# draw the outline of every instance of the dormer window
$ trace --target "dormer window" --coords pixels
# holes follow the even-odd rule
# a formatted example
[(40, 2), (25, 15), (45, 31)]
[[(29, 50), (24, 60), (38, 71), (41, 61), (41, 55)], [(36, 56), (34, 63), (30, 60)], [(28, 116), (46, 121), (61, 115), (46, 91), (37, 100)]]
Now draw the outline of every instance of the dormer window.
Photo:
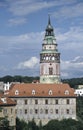
[(32, 90), (32, 95), (35, 95), (35, 90)]
[(52, 95), (53, 94), (51, 89), (50, 91), (49, 89), (49, 95)]
[(67, 90), (65, 90), (65, 95), (69, 95), (69, 91)]
[(1, 98), (1, 100), (3, 103), (7, 103), (7, 101), (6, 97), (2, 97), (4, 98)]
[(15, 92), (15, 95), (19, 95), (19, 91), (17, 89)]

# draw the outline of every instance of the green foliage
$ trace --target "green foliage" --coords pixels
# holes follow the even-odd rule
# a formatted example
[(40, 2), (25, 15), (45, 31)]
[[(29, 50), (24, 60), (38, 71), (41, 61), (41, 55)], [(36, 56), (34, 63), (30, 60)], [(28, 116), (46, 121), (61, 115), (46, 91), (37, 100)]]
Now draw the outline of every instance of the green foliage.
[(77, 97), (77, 114), (78, 120), (82, 121), (83, 123), (83, 97)]
[(16, 130), (25, 130), (23, 129), (27, 128), (27, 123), (25, 121), (21, 120), (21, 122), (17, 117), (16, 122)]
[(71, 119), (65, 119), (60, 121), (56, 120), (53, 120), (49, 121), (47, 125), (45, 127), (44, 125), (44, 130), (83, 130), (83, 123), (82, 122)]
[(73, 88), (77, 88), (78, 85), (82, 85), (83, 83), (83, 78), (73, 78), (71, 79), (63, 79), (62, 81), (63, 83), (67, 83)]
[(39, 130), (39, 129), (34, 120), (34, 119), (31, 121), (29, 121), (28, 126), (29, 129), (34, 130)]
[(12, 76), (6, 75), (8, 76), (5, 76), (1, 78), (0, 77), (0, 81), (3, 81), (4, 83), (11, 82), (19, 82), (30, 83), (34, 80), (39, 80), (39, 77), (34, 77), (22, 76), (16, 75), (18, 76)]
[(16, 130), (39, 130), (39, 129), (34, 120), (34, 118), (31, 122), (30, 120), (27, 124), (25, 121), (21, 120), (20, 121), (17, 117), (16, 122)]
[(60, 130), (61, 127), (59, 121), (57, 120), (51, 120), (51, 122), (50, 120), (46, 126), (44, 126), (44, 130), (56, 130), (54, 129), (59, 130)]
[(21, 121), (18, 119), (17, 118), (18, 122), (16, 125), (16, 130), (83, 130), (83, 122), (74, 120), (72, 119), (64, 119), (60, 121), (56, 120), (52, 120), (48, 122), (45, 126), (42, 126), (42, 122), (40, 122), (38, 126), (36, 124), (34, 120), (33, 118), (33, 120), (28, 122), (28, 123), (23, 122), (25, 121)]
[(9, 122), (6, 117), (1, 119), (0, 120), (0, 130), (10, 130), (9, 126)]

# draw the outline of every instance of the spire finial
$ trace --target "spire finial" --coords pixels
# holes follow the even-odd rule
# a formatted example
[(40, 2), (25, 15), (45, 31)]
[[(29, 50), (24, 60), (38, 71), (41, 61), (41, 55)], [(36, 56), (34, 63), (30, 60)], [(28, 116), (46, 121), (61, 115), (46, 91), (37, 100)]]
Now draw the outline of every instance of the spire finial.
[(50, 19), (50, 15), (51, 15), (49, 12), (48, 17), (48, 25), (51, 25)]

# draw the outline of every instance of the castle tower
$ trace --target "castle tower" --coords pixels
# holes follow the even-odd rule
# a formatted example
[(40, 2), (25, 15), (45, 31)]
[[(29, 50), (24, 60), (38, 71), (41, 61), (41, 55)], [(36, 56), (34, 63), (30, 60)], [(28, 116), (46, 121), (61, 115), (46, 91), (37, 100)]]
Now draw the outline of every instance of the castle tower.
[(60, 53), (58, 52), (57, 45), (54, 33), (54, 30), (51, 24), (50, 17), (49, 15), (48, 24), (45, 31), (45, 35), (42, 46), (42, 50), (40, 54), (40, 83), (60, 83)]

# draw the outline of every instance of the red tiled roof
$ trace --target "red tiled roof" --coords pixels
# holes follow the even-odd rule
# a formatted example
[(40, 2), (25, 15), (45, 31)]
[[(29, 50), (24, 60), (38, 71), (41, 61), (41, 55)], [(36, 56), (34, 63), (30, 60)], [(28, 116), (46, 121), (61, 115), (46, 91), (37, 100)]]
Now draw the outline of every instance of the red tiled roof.
[(5, 95), (0, 95), (0, 106), (11, 106), (16, 105), (16, 102), (13, 100), (9, 98), (4, 96)]
[[(9, 90), (9, 92), (8, 96), (11, 97), (75, 97), (74, 90), (75, 89), (71, 88), (68, 84), (39, 84), (41, 83), (37, 84), (23, 83), (21, 84), (16, 84), (11, 88), (13, 89)], [(32, 94), (32, 90), (33, 92), (35, 89), (35, 94)], [(49, 94), (49, 92), (51, 89), (52, 94)], [(17, 90), (17, 94), (16, 92)]]

